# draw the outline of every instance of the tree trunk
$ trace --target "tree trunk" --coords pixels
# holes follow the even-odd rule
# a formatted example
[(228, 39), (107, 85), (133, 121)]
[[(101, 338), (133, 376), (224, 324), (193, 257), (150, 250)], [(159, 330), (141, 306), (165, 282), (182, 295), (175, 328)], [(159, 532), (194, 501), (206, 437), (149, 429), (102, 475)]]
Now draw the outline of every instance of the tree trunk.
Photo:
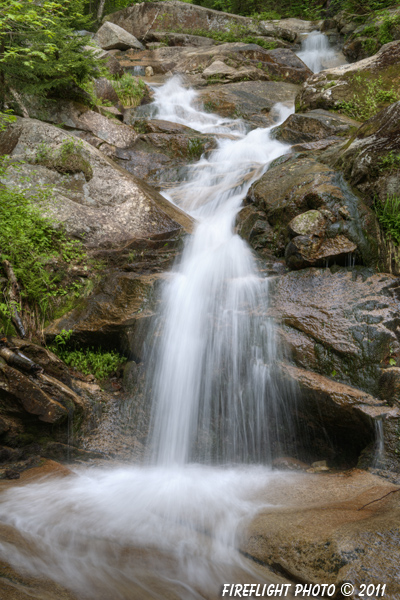
[(100, 22), (103, 14), (105, 4), (105, 0), (100, 0), (100, 3), (98, 8), (97, 17), (97, 21)]

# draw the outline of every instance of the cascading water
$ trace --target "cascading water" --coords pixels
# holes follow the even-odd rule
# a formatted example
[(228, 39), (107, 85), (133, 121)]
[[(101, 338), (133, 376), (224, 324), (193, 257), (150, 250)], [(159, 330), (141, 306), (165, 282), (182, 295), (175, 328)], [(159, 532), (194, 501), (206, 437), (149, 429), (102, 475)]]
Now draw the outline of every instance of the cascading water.
[(346, 62), (343, 55), (332, 48), (329, 44), (328, 38), (324, 34), (317, 31), (313, 31), (306, 36), (302, 43), (301, 51), (296, 54), (315, 74), (326, 68), (337, 66)]
[[(24, 536), (0, 545), (0, 557), (16, 566), (53, 579), (76, 592), (78, 598), (138, 600), (167, 598), (182, 600), (219, 597), (222, 584), (227, 581), (265, 581), (266, 575), (249, 566), (237, 550), (241, 528), (264, 504), (263, 491), (273, 481), (283, 476), (261, 466), (231, 467), (227, 463), (265, 463), (271, 453), (271, 430), (279, 443), (279, 426), (290, 423), (273, 376), (276, 353), (272, 323), (264, 316), (268, 302), (268, 281), (260, 276), (250, 249), (234, 232), (235, 219), (250, 184), (262, 174), (270, 161), (286, 152), (287, 147), (269, 138), (269, 131), (257, 129), (246, 134), (242, 124), (205, 113), (195, 107), (195, 94), (174, 79), (156, 92), (157, 117), (183, 123), (200, 131), (214, 132), (219, 136), (218, 149), (194, 165), (186, 182), (164, 194), (199, 221), (193, 235), (186, 244), (181, 259), (169, 277), (162, 294), (163, 311), (157, 327), (157, 344), (147, 359), (153, 370), (150, 374), (149, 394), (153, 397), (149, 443), (153, 464), (114, 470), (84, 470), (62, 480), (52, 480), (5, 492), (0, 500), (0, 521)], [(193, 459), (209, 465), (193, 464)], [(216, 462), (223, 466), (209, 466)]]
[[(164, 195), (197, 219), (199, 223), (163, 293), (162, 332), (148, 362), (155, 367), (151, 377), (154, 406), (152, 417), (151, 447), (159, 464), (182, 464), (194, 459), (208, 462), (255, 461), (264, 463), (270, 454), (269, 432), (274, 423), (282, 423), (285, 408), (271, 375), (275, 357), (275, 346), (272, 324), (265, 316), (268, 300), (268, 280), (258, 274), (253, 256), (247, 244), (233, 231), (236, 216), (252, 182), (261, 176), (270, 161), (286, 152), (284, 144), (270, 139), (268, 129), (257, 129), (245, 135), (240, 123), (223, 120), (193, 108), (194, 90), (185, 90), (175, 78), (156, 96), (159, 118), (182, 121), (182, 115), (186, 115), (186, 123), (204, 131), (229, 132), (234, 139), (220, 139), (218, 149), (192, 167), (188, 181)], [(282, 116), (288, 116), (290, 110), (282, 107)]]

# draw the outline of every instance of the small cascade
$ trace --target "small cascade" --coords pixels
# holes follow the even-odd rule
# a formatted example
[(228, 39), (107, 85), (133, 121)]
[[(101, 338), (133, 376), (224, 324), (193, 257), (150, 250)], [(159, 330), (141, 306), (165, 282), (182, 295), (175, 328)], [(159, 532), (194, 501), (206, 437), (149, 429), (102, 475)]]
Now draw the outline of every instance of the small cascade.
[(383, 423), (382, 419), (378, 419), (374, 421), (375, 427), (375, 452), (373, 464), (374, 468), (381, 468), (384, 464), (385, 453), (384, 440), (384, 434)]
[(316, 30), (307, 35), (302, 42), (301, 51), (296, 54), (315, 74), (326, 68), (337, 66), (346, 62), (337, 51), (330, 47), (328, 39), (324, 34)]

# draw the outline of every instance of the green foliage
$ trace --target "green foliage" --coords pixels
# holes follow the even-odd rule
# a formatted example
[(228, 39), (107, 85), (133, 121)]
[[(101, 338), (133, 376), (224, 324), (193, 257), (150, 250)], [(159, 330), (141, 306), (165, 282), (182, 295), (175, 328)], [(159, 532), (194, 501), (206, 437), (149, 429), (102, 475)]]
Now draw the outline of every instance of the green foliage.
[(0, 132), (5, 131), (3, 130), (7, 129), (8, 125), (16, 121), (16, 117), (11, 114), (11, 111), (7, 110), (3, 112), (0, 112)]
[(134, 107), (139, 106), (147, 91), (147, 87), (143, 80), (136, 78), (129, 73), (124, 73), (124, 75), (118, 79), (113, 80), (112, 84), (117, 94), (119, 99), (125, 108)]
[[(21, 287), (21, 297), (23, 302), (27, 302), (33, 307), (37, 307), (40, 315), (44, 318), (48, 310), (50, 301), (56, 297), (64, 295), (72, 291), (71, 286), (59, 286), (61, 275), (56, 275), (51, 266), (56, 261), (67, 263), (76, 262), (81, 262), (85, 256), (81, 243), (68, 239), (62, 230), (55, 230), (51, 221), (40, 213), (38, 206), (50, 196), (50, 190), (42, 190), (32, 194), (32, 189), (8, 188), (0, 186), (0, 238), (1, 260), (8, 259), (11, 263), (18, 281)], [(4, 157), (0, 157), (0, 179), (7, 167), (7, 162)], [(0, 305), (0, 312), (3, 318), (3, 322), (9, 318), (9, 312)]]
[(193, 160), (198, 160), (201, 156), (204, 150), (204, 144), (202, 139), (200, 138), (192, 138), (189, 140), (188, 147), (188, 157)]
[(84, 9), (85, 0), (65, 0), (62, 4), (49, 0), (38, 2), (34, 0), (3, 0), (0, 9), (0, 108), (4, 105), (6, 91), (11, 89), (32, 94), (61, 93), (73, 85), (79, 85), (89, 78), (100, 74), (104, 63), (97, 58), (93, 52), (83, 49), (90, 39), (74, 34), (73, 28), (88, 25), (88, 19), (80, 11)]
[(378, 36), (378, 41), (380, 45), (383, 45), (390, 42), (394, 40), (393, 34), (396, 28), (396, 27), (400, 25), (400, 14), (391, 14), (386, 11), (379, 14), (377, 18), (382, 19), (379, 29)]
[(376, 200), (374, 207), (379, 222), (386, 233), (390, 235), (391, 238), (396, 245), (400, 245), (400, 197), (396, 196), (392, 196), (387, 198), (384, 204), (380, 200)]
[(400, 169), (400, 154), (395, 154), (394, 151), (390, 151), (389, 153), (380, 159), (378, 169), (379, 171), (396, 170)]
[(105, 379), (117, 371), (126, 362), (126, 358), (115, 351), (103, 351), (100, 349), (92, 349), (71, 347), (70, 339), (74, 330), (62, 330), (55, 338), (51, 350), (56, 354), (70, 367), (80, 372), (85, 375), (93, 374), (96, 379)]
[(398, 95), (393, 88), (387, 90), (383, 89), (383, 84), (381, 76), (374, 80), (370, 80), (360, 75), (353, 78), (350, 84), (354, 85), (356, 89), (351, 100), (342, 102), (337, 105), (337, 108), (349, 116), (355, 119), (364, 121), (369, 119), (378, 112), (382, 104), (386, 104), (394, 102), (398, 100)]
[(83, 172), (85, 176), (86, 181), (90, 181), (93, 175), (92, 168), (89, 161), (83, 156), (83, 144), (81, 140), (76, 140), (71, 138), (63, 141), (59, 148), (55, 149), (51, 148), (44, 142), (38, 146), (34, 160), (34, 162), (55, 170), (62, 174), (71, 174), (79, 172)]

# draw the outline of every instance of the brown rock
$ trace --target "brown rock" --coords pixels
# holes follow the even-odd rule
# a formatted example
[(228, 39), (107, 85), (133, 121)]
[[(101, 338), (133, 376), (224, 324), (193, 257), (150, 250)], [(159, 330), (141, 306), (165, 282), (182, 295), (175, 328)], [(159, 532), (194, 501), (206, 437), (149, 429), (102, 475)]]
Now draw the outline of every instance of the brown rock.
[(34, 381), (16, 370), (6, 365), (0, 365), (0, 385), (3, 407), (12, 412), (21, 412), (20, 405), (29, 414), (37, 415), (40, 421), (48, 423), (55, 423), (61, 420), (67, 416), (67, 411), (62, 404), (54, 400), (44, 392), (40, 388)]
[(361, 470), (354, 470), (347, 473), (319, 475), (293, 475), (287, 480), (282, 479), (269, 486), (263, 494), (263, 501), (273, 507), (263, 509), (253, 520), (241, 545), (241, 550), (261, 562), (282, 570), (293, 580), (315, 585), (322, 582), (335, 585), (337, 590), (343, 582), (350, 582), (359, 590), (361, 584), (374, 584), (384, 580), (387, 584), (388, 600), (397, 600), (400, 594), (400, 588), (397, 575), (397, 563), (398, 551), (396, 531), (400, 512), (400, 494), (396, 493), (361, 510), (364, 505), (380, 498), (399, 487)]
[(359, 125), (359, 123), (348, 117), (341, 115), (336, 115), (324, 110), (313, 110), (303, 114), (296, 114), (290, 115), (286, 121), (281, 125), (273, 129), (272, 134), (274, 138), (286, 143), (295, 144), (305, 142), (312, 142), (333, 136), (350, 135)]
[(118, 104), (119, 100), (118, 96), (114, 88), (109, 80), (103, 77), (104, 78), (99, 78), (94, 80), (95, 91), (97, 98), (101, 98), (102, 100), (106, 100), (114, 104)]

